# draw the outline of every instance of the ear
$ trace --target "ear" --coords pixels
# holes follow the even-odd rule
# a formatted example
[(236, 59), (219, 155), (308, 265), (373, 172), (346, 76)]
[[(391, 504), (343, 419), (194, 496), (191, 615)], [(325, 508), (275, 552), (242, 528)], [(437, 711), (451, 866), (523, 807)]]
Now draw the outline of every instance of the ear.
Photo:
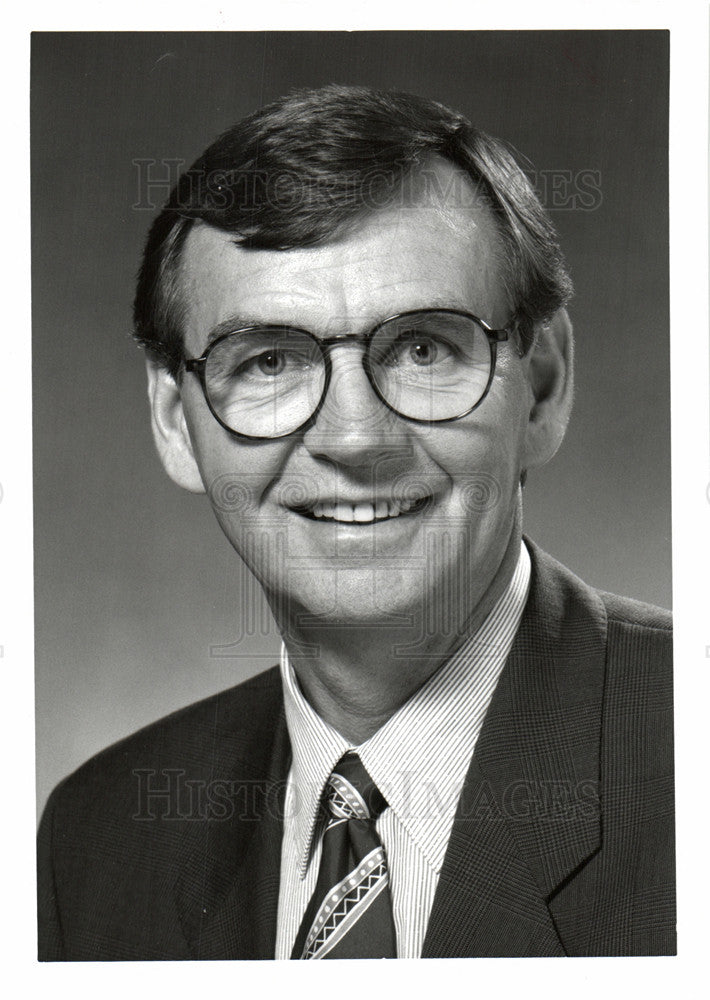
[(175, 380), (161, 363), (149, 357), (146, 361), (152, 432), (157, 450), (166, 472), (175, 483), (190, 492), (201, 493), (205, 491), (195, 458), (184, 412), (180, 389)]
[(572, 326), (566, 309), (560, 309), (551, 319), (537, 328), (534, 342), (528, 357), (528, 378), (532, 391), (533, 403), (529, 414), (525, 445), (524, 469), (540, 468), (553, 457), (563, 441), (571, 411), (573, 398), (573, 345)]

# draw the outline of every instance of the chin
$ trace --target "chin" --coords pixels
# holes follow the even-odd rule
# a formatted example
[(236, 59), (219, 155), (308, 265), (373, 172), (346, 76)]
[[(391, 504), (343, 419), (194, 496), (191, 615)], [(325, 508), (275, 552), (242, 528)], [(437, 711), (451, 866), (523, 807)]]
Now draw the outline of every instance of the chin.
[[(296, 628), (315, 629), (332, 629), (385, 628), (404, 631), (401, 641), (417, 641), (424, 622), (436, 618), (437, 601), (435, 594), (424, 589), (425, 578), (421, 568), (415, 571), (387, 570), (370, 568), (327, 570), (321, 572), (299, 574), (298, 583), (291, 592), (269, 599), (278, 621), (293, 622)], [(446, 631), (446, 622), (440, 621), (438, 626)], [(447, 614), (454, 609), (444, 609)]]

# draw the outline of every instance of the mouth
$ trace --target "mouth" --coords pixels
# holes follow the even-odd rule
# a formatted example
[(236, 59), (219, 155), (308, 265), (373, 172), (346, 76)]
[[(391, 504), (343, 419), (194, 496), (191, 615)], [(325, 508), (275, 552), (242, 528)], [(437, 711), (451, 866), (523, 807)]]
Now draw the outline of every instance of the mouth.
[(320, 501), (306, 504), (293, 508), (294, 512), (311, 520), (326, 521), (353, 524), (370, 524), (414, 515), (424, 510), (432, 500), (431, 495), (417, 498), (405, 499), (358, 501)]

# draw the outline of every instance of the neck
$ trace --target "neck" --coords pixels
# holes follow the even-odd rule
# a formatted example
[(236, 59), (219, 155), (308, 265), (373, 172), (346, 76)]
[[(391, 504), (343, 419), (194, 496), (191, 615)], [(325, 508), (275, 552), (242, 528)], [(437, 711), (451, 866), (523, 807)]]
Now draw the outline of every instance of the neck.
[[(419, 621), (406, 627), (396, 628), (343, 624), (336, 628), (302, 627), (303, 616), (294, 615), (286, 622), (277, 621), (286, 641), (289, 656), (304, 695), (316, 712), (355, 747), (375, 733), (452, 655), (464, 639), (477, 631), (509, 583), (518, 561), (521, 536), (520, 523), (516, 521), (497, 568), (480, 595), (472, 592), (470, 602), (458, 609), (457, 627), (445, 635), (434, 634), (422, 640)], [(404, 650), (414, 648), (416, 655), (409, 657)]]

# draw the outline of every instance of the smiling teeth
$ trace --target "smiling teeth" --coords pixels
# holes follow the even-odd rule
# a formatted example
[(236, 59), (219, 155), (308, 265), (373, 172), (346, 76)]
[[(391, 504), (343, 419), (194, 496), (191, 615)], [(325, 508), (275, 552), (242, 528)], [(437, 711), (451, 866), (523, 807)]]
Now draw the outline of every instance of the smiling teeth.
[(352, 504), (343, 502), (333, 503), (316, 503), (311, 512), (313, 517), (321, 519), (325, 518), (348, 523), (367, 523), (377, 520), (396, 517), (411, 510), (419, 501), (405, 499), (396, 501), (363, 502)]

